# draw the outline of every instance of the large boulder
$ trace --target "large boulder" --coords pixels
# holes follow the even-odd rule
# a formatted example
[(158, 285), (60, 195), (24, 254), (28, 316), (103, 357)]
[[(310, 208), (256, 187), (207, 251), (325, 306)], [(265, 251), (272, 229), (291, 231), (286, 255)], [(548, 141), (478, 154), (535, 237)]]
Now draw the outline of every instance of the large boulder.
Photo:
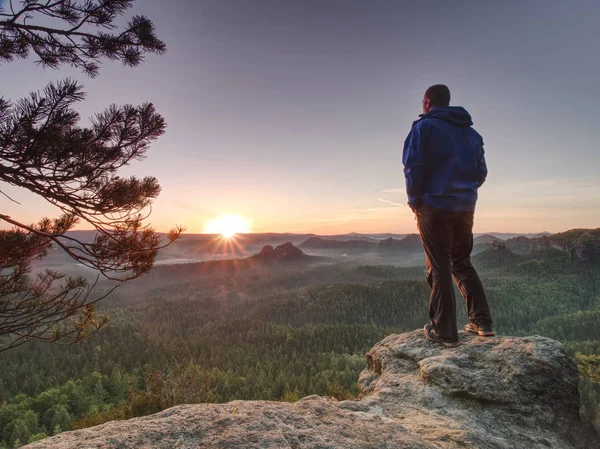
[(577, 368), (557, 341), (540, 337), (504, 337), (482, 338), (460, 332), (462, 346), (449, 349), (426, 340), (421, 331), (388, 336), (366, 354), (367, 366), (359, 378), (360, 400), (341, 402), (312, 395), (294, 403), (262, 401), (235, 401), (225, 404), (205, 404), (177, 406), (154, 415), (123, 421), (117, 421), (91, 428), (66, 433), (26, 446), (30, 449), (142, 448), (307, 449), (449, 449), (466, 448), (489, 449), (600, 449), (600, 438), (589, 425), (580, 421)]
[(591, 427), (579, 419), (578, 373), (574, 361), (567, 356), (559, 342), (543, 337), (506, 337), (484, 338), (461, 332), (462, 345), (451, 350), (424, 340), (420, 331), (406, 334), (389, 336), (367, 352), (367, 369), (360, 374), (359, 383), (363, 396), (361, 402), (380, 408), (383, 415), (401, 424), (424, 439), (434, 442), (442, 448), (466, 447), (484, 449), (600, 448), (600, 436), (594, 433)]

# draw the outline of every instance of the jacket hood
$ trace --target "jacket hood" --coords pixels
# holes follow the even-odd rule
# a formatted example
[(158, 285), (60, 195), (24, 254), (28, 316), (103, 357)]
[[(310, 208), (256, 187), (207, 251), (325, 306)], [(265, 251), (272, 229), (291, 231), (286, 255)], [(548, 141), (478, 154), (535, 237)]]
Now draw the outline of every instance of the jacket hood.
[(422, 120), (432, 118), (442, 120), (452, 125), (460, 127), (471, 127), (473, 124), (470, 114), (462, 107), (458, 106), (449, 106), (447, 107), (437, 107), (428, 112), (427, 114), (421, 115)]

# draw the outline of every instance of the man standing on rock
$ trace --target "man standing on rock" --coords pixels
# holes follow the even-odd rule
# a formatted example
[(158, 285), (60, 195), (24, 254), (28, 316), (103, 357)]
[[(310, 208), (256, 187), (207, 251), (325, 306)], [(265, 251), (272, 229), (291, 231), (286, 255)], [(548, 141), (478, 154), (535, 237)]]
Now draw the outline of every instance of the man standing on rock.
[(452, 279), (456, 282), (465, 300), (470, 323), (465, 327), (466, 331), (483, 336), (493, 336), (491, 315), (483, 287), (479, 277), (470, 260), (473, 243), (472, 229), (478, 188), (484, 183), (487, 174), (482, 137), (471, 127), (473, 123), (468, 112), (462, 107), (450, 107), (450, 91), (446, 85), (435, 85), (428, 88), (422, 101), (423, 113), (413, 124), (404, 144), (403, 160), (409, 206), (416, 215), (418, 228), (425, 252), (428, 271), (426, 279), (431, 289), (429, 312), (431, 323), (424, 326), (425, 337), (451, 348), (460, 345), (456, 321), (456, 303)]

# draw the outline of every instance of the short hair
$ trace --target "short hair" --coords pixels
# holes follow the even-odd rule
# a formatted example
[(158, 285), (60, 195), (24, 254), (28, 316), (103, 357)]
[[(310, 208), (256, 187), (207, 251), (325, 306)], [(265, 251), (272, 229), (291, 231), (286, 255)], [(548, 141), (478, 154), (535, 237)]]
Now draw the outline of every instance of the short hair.
[(450, 93), (449, 88), (445, 85), (441, 84), (437, 84), (429, 87), (425, 93), (425, 97), (430, 100), (432, 106), (441, 107), (445, 107), (449, 106), (450, 102)]

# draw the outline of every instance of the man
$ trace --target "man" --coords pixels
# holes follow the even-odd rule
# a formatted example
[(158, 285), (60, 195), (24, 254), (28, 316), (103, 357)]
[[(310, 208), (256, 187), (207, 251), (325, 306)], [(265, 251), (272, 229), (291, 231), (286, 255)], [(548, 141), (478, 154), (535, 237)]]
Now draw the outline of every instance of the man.
[(462, 107), (450, 107), (450, 91), (446, 85), (435, 85), (428, 88), (423, 99), (423, 113), (413, 125), (404, 145), (403, 160), (409, 206), (416, 215), (418, 228), (425, 252), (428, 271), (426, 279), (431, 289), (429, 312), (431, 323), (424, 326), (425, 337), (450, 348), (460, 345), (456, 321), (456, 304), (452, 277), (465, 300), (470, 323), (465, 327), (466, 331), (483, 336), (493, 336), (491, 315), (483, 287), (478, 275), (470, 260), (473, 243), (472, 229), (478, 188), (484, 183), (487, 173), (482, 138), (472, 127), (471, 115)]

